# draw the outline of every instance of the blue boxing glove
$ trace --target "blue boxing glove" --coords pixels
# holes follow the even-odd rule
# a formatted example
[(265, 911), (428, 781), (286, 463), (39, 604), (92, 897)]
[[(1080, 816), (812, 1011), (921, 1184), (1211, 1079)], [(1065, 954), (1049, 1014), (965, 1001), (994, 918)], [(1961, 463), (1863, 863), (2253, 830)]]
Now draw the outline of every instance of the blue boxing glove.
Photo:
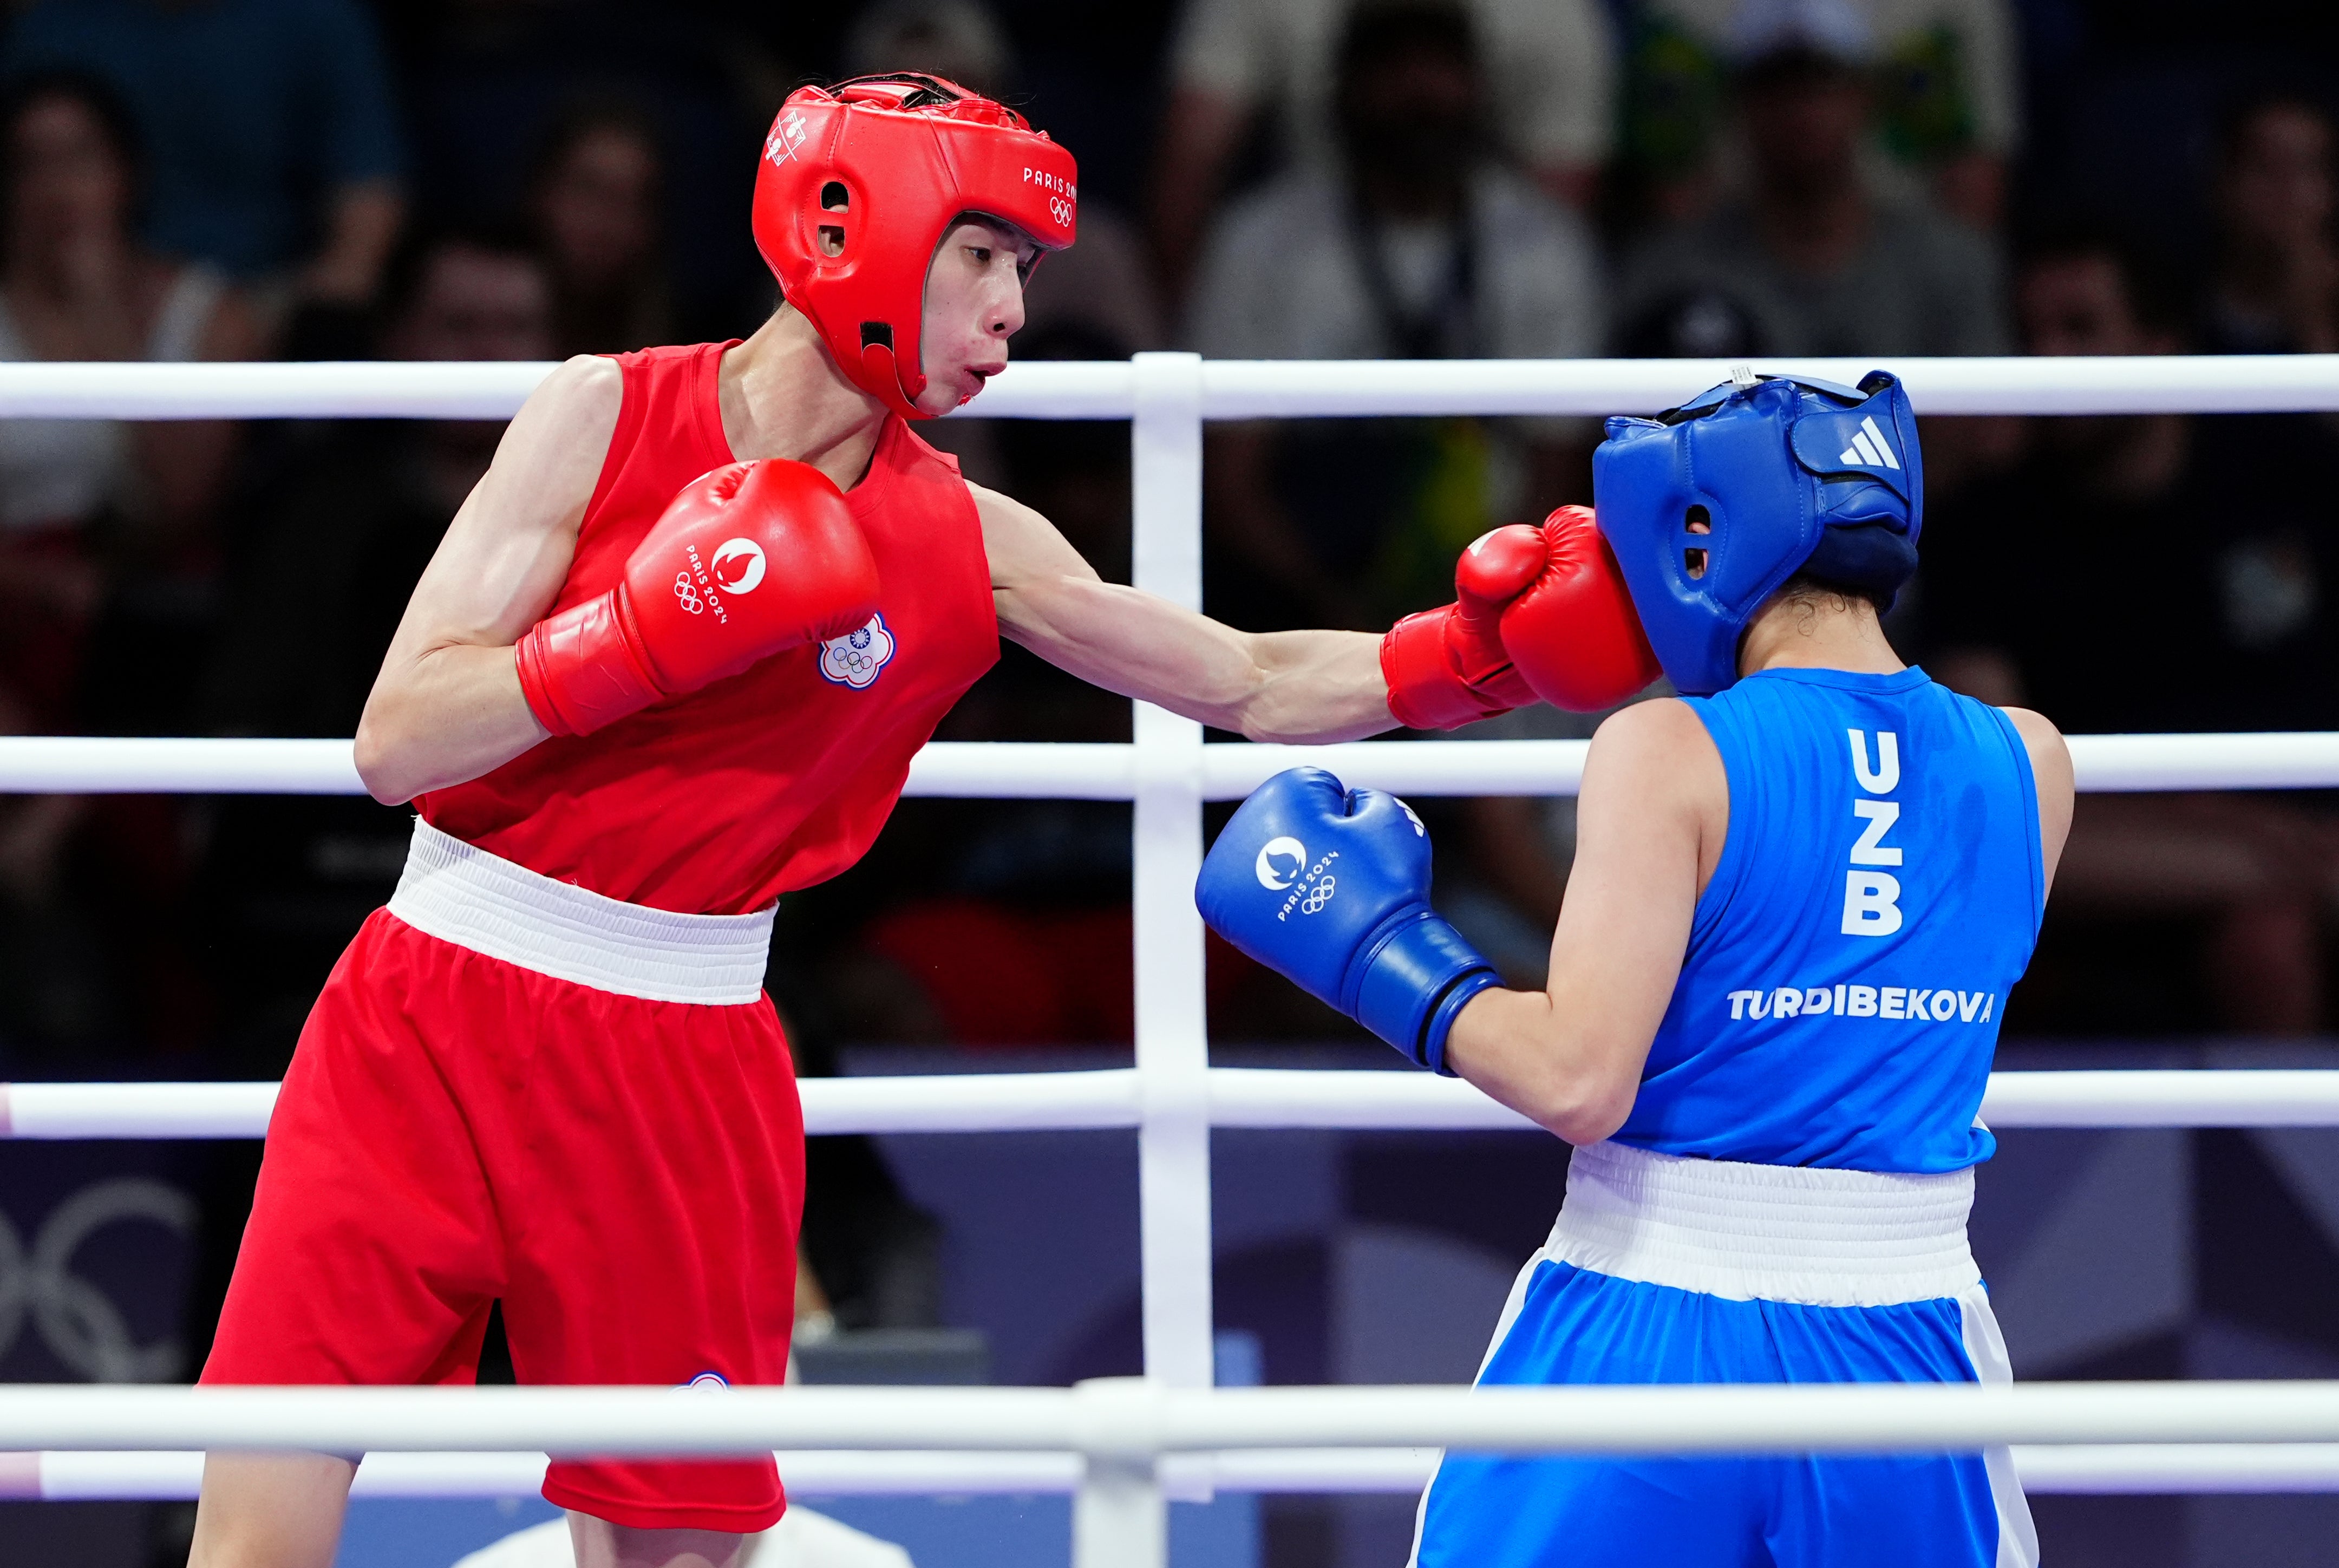
[(1197, 904), (1208, 925), (1244, 952), (1358, 1021), (1424, 1067), (1444, 1074), (1446, 1035), (1465, 1002), (1501, 982), (1492, 964), (1428, 905), (1432, 853), (1425, 828), (1404, 803), (1379, 790), (1347, 791), (1331, 773), (1298, 767), (1267, 780), (1239, 808), (1214, 843), (1197, 882)]

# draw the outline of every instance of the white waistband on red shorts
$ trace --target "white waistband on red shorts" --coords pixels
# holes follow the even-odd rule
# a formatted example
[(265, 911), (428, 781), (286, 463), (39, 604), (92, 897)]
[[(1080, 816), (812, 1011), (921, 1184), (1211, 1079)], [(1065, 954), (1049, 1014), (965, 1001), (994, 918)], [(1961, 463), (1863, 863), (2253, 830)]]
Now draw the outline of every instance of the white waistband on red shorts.
[(738, 916), (677, 913), (636, 905), (554, 880), (447, 834), (418, 817), (404, 872), (388, 906), (390, 912), (418, 931), (491, 958), (594, 989), (652, 1000), (698, 1004), (741, 1004), (759, 1000), (773, 926), (773, 909)]
[(1611, 1277), (1688, 1289), (1727, 1298), (1844, 1307), (1880, 1306), (1959, 1296), (1980, 1279), (1965, 1232), (1974, 1188), (1971, 1170), (1920, 1175), (1751, 1164), (1673, 1157), (1604, 1142), (1574, 1151), (1564, 1206), (1542, 1256)]

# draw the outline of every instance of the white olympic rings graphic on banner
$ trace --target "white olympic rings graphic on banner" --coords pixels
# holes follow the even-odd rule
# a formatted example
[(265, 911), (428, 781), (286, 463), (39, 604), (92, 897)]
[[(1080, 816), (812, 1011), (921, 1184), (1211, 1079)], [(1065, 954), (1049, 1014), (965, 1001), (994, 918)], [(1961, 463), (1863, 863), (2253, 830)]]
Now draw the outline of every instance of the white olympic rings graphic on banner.
[(674, 592), (685, 609), (695, 615), (703, 613), (704, 604), (687, 570), (677, 572), (675, 581)]
[(120, 1309), (96, 1284), (71, 1271), (78, 1249), (97, 1232), (123, 1221), (146, 1221), (184, 1238), (192, 1237), (197, 1209), (191, 1197), (174, 1187), (146, 1178), (122, 1178), (92, 1184), (58, 1204), (43, 1221), (28, 1254), (15, 1226), (0, 1213), (0, 1357), (15, 1348), (28, 1318), (46, 1346), (67, 1366), (94, 1381), (146, 1383), (169, 1379), (180, 1374), (184, 1349), (175, 1336), (143, 1346), (136, 1344)]
[(1310, 914), (1320, 912), (1332, 899), (1336, 891), (1336, 879), (1327, 873), (1311, 886), (1300, 905), (1302, 913)]

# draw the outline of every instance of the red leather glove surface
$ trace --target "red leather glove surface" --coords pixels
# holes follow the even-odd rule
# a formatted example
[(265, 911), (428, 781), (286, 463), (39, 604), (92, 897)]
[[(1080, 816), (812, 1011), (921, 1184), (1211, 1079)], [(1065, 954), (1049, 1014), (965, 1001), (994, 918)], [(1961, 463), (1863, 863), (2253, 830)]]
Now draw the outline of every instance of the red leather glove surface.
[(1466, 549), (1456, 562), (1456, 602), (1403, 618), (1383, 637), (1380, 654), (1391, 712), (1402, 725), (1414, 729), (1449, 729), (1496, 715), (1535, 700), (1535, 694), (1516, 671), (1501, 638), (1500, 618), (1506, 602), (1535, 582), (1545, 561), (1546, 546), (1540, 531), (1520, 524), (1490, 530)]
[(1551, 512), (1541, 529), (1545, 558), (1535, 580), (1505, 604), (1501, 616), (1500, 638), (1520, 676), (1540, 700), (1571, 711), (1593, 712), (1618, 705), (1654, 682), (1663, 672), (1646, 639), (1620, 569), (1588, 507), (1566, 506)]
[(586, 735), (667, 696), (696, 691), (786, 648), (841, 635), (866, 623), (875, 609), (879, 585), (874, 561), (840, 490), (815, 468), (788, 459), (768, 459), (719, 468), (680, 491), (630, 556), (617, 587), (538, 624), (518, 645), (522, 691), (538, 719), (557, 735)]

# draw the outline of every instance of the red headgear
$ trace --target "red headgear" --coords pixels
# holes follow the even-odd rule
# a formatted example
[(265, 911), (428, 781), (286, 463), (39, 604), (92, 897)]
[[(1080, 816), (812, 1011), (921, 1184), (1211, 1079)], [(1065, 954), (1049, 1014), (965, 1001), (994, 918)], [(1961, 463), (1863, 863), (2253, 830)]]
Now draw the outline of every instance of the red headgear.
[(1070, 154), (1012, 110), (934, 76), (903, 74), (857, 79), (831, 89), (802, 87), (786, 98), (767, 137), (754, 197), (754, 235), (786, 300), (814, 325), (847, 377), (905, 417), (921, 417), (913, 401), (927, 385), (919, 351), (923, 288), (931, 259), (952, 222), (966, 212), (1002, 218), (1050, 250), (1071, 245), (1075, 233), (1076, 167)]

